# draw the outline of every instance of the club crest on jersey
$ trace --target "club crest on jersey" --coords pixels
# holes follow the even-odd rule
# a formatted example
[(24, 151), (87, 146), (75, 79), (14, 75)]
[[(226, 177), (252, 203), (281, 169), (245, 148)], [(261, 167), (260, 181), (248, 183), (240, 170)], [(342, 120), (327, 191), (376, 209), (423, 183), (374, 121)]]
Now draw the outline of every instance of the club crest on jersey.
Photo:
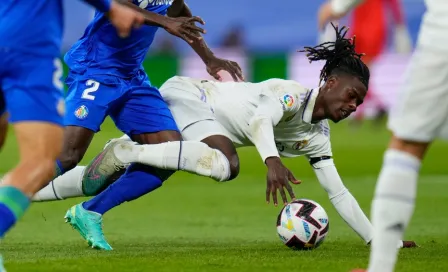
[(294, 97), (288, 94), (287, 94), (283, 96), (281, 100), (285, 107), (287, 108), (291, 108), (293, 105), (295, 101), (294, 102)]
[(292, 148), (295, 150), (299, 150), (303, 148), (308, 145), (309, 141), (307, 140), (301, 140), (303, 141), (299, 141), (293, 144)]
[(74, 113), (77, 118), (81, 120), (85, 119), (88, 115), (89, 112), (87, 107), (85, 105), (81, 105), (80, 107), (76, 109)]
[(150, 6), (167, 5), (171, 5), (173, 1), (174, 0), (137, 0), (137, 4), (138, 4), (140, 8), (144, 9), (150, 5)]

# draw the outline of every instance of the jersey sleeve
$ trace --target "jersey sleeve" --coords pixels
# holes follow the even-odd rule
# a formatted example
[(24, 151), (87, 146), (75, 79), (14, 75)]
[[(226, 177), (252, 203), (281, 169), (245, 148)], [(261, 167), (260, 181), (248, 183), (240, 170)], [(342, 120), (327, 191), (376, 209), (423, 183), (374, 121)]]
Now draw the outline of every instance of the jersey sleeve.
[(262, 94), (259, 98), (259, 103), (257, 108), (254, 114), (249, 123), (250, 130), (251, 134), (251, 140), (254, 145), (262, 158), (263, 162), (270, 157), (280, 157), (275, 143), (274, 132), (274, 126), (278, 124), (283, 115), (282, 108), (278, 100), (270, 96), (267, 96)]

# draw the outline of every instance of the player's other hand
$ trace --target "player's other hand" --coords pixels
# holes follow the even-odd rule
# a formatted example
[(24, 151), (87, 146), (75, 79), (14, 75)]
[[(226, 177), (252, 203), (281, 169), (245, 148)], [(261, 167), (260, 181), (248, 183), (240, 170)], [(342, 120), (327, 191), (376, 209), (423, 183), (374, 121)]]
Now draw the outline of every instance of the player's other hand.
[(201, 40), (202, 38), (201, 34), (205, 34), (206, 32), (204, 29), (196, 25), (196, 23), (203, 25), (206, 23), (199, 17), (195, 16), (193, 17), (176, 17), (174, 18), (170, 17), (166, 17), (166, 21), (163, 26), (167, 32), (184, 40), (188, 43), (192, 43), (196, 40)]
[(266, 198), (266, 202), (270, 203), (271, 195), (275, 206), (279, 205), (278, 204), (277, 197), (277, 190), (280, 191), (280, 194), (285, 205), (289, 202), (288, 201), (285, 191), (285, 187), (291, 199), (295, 199), (295, 195), (293, 190), (289, 182), (291, 182), (294, 184), (300, 184), (301, 182), (294, 177), (290, 170), (286, 168), (278, 157), (268, 157), (265, 162), (268, 168), (267, 179)]
[(338, 20), (346, 15), (346, 13), (337, 14), (333, 11), (330, 0), (328, 0), (328, 1), (321, 5), (318, 12), (318, 24), (319, 30), (323, 30), (328, 23), (332, 21)]
[(144, 16), (138, 12), (128, 7), (121, 4), (115, 0), (111, 2), (111, 6), (109, 11), (108, 16), (111, 22), (116, 28), (119, 36), (123, 38), (128, 37), (132, 29), (133, 28), (137, 28), (141, 26), (144, 22)]
[(243, 75), (242, 70), (238, 64), (236, 62), (219, 58), (212, 56), (205, 61), (207, 72), (217, 80), (222, 82), (222, 80), (221, 76), (217, 73), (223, 70), (228, 72), (232, 77), (235, 82), (240, 81), (245, 81), (245, 79)]

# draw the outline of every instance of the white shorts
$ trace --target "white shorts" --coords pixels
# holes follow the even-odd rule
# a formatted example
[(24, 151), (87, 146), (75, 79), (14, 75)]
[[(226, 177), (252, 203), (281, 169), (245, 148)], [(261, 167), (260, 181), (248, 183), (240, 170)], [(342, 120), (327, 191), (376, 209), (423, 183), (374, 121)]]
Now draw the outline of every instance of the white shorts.
[(439, 137), (448, 139), (448, 50), (442, 51), (424, 46), (418, 46), (415, 52), (408, 67), (403, 88), (398, 95), (396, 105), (392, 109), (389, 118), (388, 125), (396, 137), (405, 140), (421, 142), (429, 142)]
[(210, 136), (217, 135), (222, 135), (228, 137), (227, 134), (221, 124), (217, 121), (211, 105), (207, 102), (207, 97), (204, 91), (200, 89), (191, 82), (187, 78), (175, 76), (166, 81), (160, 88), (160, 92), (163, 98), (167, 103), (170, 110), (176, 122), (184, 140), (200, 141)]

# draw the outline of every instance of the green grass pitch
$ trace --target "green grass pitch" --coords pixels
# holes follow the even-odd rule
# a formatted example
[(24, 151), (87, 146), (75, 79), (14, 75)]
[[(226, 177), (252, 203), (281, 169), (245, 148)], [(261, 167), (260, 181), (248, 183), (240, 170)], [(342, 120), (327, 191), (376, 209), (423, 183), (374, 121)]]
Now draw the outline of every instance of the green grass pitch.
[[(34, 204), (26, 215), (2, 241), (0, 251), (4, 256), (8, 271), (177, 271), (346, 271), (367, 265), (369, 249), (363, 242), (338, 216), (304, 158), (284, 160), (296, 176), (303, 180), (303, 184), (295, 187), (295, 191), (298, 196), (312, 199), (322, 204), (328, 213), (331, 224), (329, 234), (324, 244), (316, 250), (308, 252), (295, 252), (283, 245), (276, 234), (276, 217), (281, 208), (265, 204), (265, 169), (259, 157), (253, 148), (239, 150), (242, 168), (241, 174), (236, 180), (226, 183), (217, 183), (211, 180), (184, 173), (177, 173), (157, 191), (131, 203), (126, 203), (107, 214), (104, 219), (104, 228), (106, 236), (114, 249), (111, 253), (91, 250), (77, 233), (64, 223), (63, 216), (70, 206), (84, 199), (75, 199), (57, 202)], [(436, 141), (423, 165), (419, 186), (417, 209), (405, 237), (416, 241), (422, 247), (415, 249), (401, 250), (397, 271), (448, 271), (447, 165), (448, 144)], [(358, 130), (353, 130), (344, 123), (337, 125), (332, 124), (332, 139), (335, 161), (346, 185), (358, 200), (368, 215), (375, 183), (389, 135), (384, 126), (377, 128), (368, 123)], [(107, 139), (121, 135), (108, 120), (95, 138), (83, 162), (88, 162), (103, 146)], [(8, 142), (0, 157), (0, 172), (5, 172), (17, 162), (16, 144), (11, 134)]]

